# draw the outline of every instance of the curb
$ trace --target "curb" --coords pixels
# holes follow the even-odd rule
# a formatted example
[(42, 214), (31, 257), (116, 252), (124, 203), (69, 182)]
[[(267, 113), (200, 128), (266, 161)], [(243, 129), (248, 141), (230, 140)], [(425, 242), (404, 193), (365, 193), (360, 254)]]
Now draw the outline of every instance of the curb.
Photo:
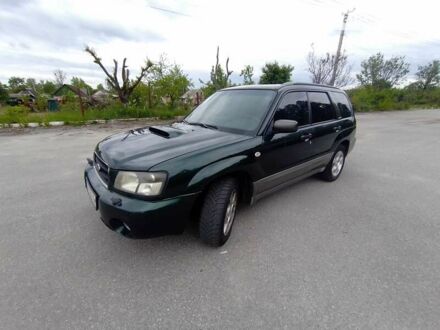
[[(80, 124), (84, 125), (103, 124), (109, 123), (128, 122), (132, 122), (144, 120), (156, 121), (161, 119), (158, 117), (149, 117), (147, 118), (127, 118), (104, 120), (100, 119), (84, 121), (74, 122), (70, 122), (66, 124), (64, 121), (53, 121), (46, 123), (37, 123), (39, 122), (22, 123), (0, 124), (0, 128), (15, 128), (13, 129), (22, 128), (33, 128), (49, 126), (57, 127), (61, 126), (76, 125)], [(169, 119), (172, 120), (179, 120), (177, 121), (183, 120), (184, 116), (178, 116)]]

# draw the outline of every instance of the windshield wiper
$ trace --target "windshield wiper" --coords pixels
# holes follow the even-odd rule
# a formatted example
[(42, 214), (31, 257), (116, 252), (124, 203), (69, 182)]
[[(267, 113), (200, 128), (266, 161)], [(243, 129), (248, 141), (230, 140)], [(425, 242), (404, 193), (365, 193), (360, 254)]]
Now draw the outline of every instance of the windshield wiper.
[(214, 129), (218, 129), (218, 127), (214, 125), (204, 123), (200, 122), (189, 122), (184, 120), (183, 122), (190, 125), (201, 126), (199, 127)]

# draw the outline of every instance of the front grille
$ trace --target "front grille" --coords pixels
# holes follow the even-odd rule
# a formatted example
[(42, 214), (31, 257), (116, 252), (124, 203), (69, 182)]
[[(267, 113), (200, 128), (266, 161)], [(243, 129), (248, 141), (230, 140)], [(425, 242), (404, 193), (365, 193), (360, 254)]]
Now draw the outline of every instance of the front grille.
[(100, 158), (98, 157), (96, 153), (95, 152), (94, 157), (95, 168), (99, 176), (103, 182), (107, 185), (108, 185), (109, 181), (109, 168), (107, 164)]

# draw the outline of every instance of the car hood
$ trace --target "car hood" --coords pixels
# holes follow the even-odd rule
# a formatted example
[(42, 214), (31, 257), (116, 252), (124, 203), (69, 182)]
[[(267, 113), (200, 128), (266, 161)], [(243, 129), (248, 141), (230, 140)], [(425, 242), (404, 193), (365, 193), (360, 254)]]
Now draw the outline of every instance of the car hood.
[(152, 126), (136, 129), (110, 136), (98, 143), (96, 150), (97, 155), (112, 168), (116, 169), (139, 170), (147, 170), (160, 163), (191, 152), (223, 146), (251, 138), (248, 136), (235, 134), (218, 130), (189, 125), (182, 123), (175, 123), (171, 125)]

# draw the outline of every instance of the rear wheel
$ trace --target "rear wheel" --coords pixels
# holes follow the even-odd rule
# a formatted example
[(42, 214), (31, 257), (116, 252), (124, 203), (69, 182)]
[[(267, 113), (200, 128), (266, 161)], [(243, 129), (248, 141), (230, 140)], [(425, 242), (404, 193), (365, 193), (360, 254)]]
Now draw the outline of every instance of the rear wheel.
[(227, 178), (213, 184), (208, 191), (203, 202), (200, 219), (199, 230), (202, 241), (209, 245), (217, 247), (223, 245), (228, 239), (231, 233), (232, 228), (238, 203), (238, 186), (236, 180), (232, 178)]
[(320, 176), (323, 180), (328, 181), (330, 182), (335, 180), (339, 177), (341, 173), (345, 163), (346, 149), (344, 146), (339, 146), (336, 150), (331, 160), (324, 170), (325, 171), (320, 174)]

